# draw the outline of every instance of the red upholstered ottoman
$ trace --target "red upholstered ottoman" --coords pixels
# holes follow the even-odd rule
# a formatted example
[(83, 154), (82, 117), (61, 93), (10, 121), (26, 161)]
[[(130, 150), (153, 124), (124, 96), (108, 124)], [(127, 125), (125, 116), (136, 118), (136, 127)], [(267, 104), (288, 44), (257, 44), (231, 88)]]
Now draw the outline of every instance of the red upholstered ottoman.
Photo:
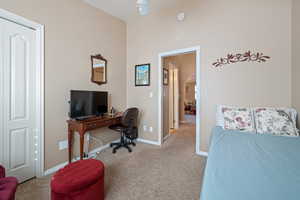
[(13, 200), (15, 199), (15, 195), (18, 183), (18, 180), (14, 177), (5, 177), (5, 169), (4, 167), (0, 165), (0, 200)]
[(15, 198), (15, 194), (17, 187), (18, 182), (16, 178), (14, 177), (8, 177), (6, 178), (1, 178), (0, 181), (0, 200), (14, 200)]
[(68, 165), (53, 175), (51, 182), (51, 200), (104, 200), (104, 164), (100, 161), (92, 159), (88, 159), (75, 162)]

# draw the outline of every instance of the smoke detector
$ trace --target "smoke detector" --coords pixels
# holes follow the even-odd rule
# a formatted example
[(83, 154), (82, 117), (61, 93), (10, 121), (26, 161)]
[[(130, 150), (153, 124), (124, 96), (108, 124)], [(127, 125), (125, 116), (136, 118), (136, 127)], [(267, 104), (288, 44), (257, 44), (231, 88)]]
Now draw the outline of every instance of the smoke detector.
[(181, 22), (182, 21), (184, 21), (185, 17), (185, 13), (183, 12), (179, 13), (177, 16), (177, 20)]
[(149, 13), (149, 0), (137, 0), (136, 4), (137, 4), (138, 13), (143, 16), (148, 15)]

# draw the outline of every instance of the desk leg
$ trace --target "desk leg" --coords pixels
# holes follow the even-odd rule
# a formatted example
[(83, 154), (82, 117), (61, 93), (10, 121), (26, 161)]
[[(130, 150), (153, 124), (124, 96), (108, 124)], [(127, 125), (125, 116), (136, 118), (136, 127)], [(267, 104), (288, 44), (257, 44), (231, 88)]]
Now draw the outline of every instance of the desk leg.
[(83, 160), (83, 156), (84, 142), (84, 132), (80, 132), (79, 135), (80, 133), (80, 160)]
[(68, 147), (69, 159), (69, 163), (73, 162), (72, 161), (72, 148), (73, 136), (74, 134), (73, 129), (72, 131), (70, 127), (68, 127)]

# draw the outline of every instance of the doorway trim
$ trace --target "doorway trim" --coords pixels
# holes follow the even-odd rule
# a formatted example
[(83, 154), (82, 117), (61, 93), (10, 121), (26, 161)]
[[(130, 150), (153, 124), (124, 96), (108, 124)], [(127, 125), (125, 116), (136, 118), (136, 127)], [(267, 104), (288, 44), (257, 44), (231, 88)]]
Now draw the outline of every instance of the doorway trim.
[(163, 58), (169, 56), (173, 56), (181, 54), (185, 54), (193, 52), (196, 52), (196, 88), (197, 92), (196, 111), (196, 147), (195, 145), (196, 154), (201, 155), (202, 155), (202, 153), (200, 149), (200, 137), (201, 133), (200, 124), (200, 100), (201, 102), (200, 95), (201, 97), (200, 92), (201, 92), (200, 87), (200, 72), (201, 67), (200, 56), (201, 50), (200, 46), (197, 46), (193, 47), (181, 49), (178, 49), (166, 52), (160, 53), (158, 56), (158, 88), (158, 103), (159, 107), (158, 114), (158, 123), (159, 139), (159, 143), (161, 146), (164, 140), (163, 137), (162, 116), (163, 100), (163, 98), (162, 91), (163, 93), (162, 74), (163, 67), (162, 60)]
[(36, 74), (37, 78), (36, 85), (36, 103), (37, 101), (36, 109), (37, 111), (36, 116), (36, 120), (37, 127), (35, 131), (35, 136), (37, 148), (36, 157), (35, 159), (36, 163), (36, 176), (39, 177), (44, 176), (44, 26), (35, 22), (29, 20), (25, 18), (12, 13), (3, 9), (0, 9), (0, 18), (16, 23), (29, 28), (35, 30), (36, 36), (36, 50), (37, 48), (36, 57)]

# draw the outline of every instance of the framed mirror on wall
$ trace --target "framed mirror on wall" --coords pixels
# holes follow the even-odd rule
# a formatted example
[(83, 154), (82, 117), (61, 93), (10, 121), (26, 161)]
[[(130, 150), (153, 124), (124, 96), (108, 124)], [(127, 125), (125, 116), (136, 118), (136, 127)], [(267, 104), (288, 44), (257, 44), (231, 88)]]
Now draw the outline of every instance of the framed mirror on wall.
[(108, 83), (107, 82), (107, 61), (102, 55), (98, 54), (96, 55), (92, 55), (91, 58), (91, 65), (92, 69), (91, 76), (91, 80), (92, 82), (100, 85)]

